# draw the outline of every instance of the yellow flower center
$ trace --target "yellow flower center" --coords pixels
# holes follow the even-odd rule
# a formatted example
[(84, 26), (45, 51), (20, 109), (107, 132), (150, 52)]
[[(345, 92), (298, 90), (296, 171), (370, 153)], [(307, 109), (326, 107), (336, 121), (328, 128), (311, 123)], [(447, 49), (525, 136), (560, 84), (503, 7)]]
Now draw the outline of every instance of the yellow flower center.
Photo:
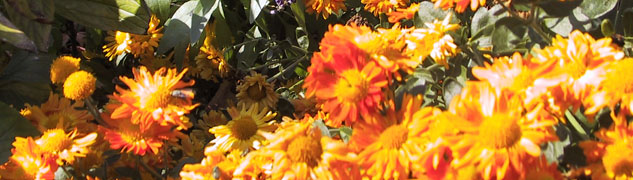
[(323, 152), (322, 147), (320, 140), (312, 137), (303, 135), (294, 139), (288, 146), (287, 153), (290, 159), (294, 162), (302, 162), (306, 163), (309, 167), (313, 167), (317, 166)]
[(531, 73), (530, 74), (530, 70), (524, 68), (519, 75), (512, 79), (512, 83), (511, 87), (509, 87), (510, 90), (519, 91), (524, 89), (530, 86), (534, 81), (534, 79)]
[(340, 78), (336, 84), (335, 89), (336, 96), (343, 102), (349, 102), (353, 103), (361, 101), (367, 94), (369, 88), (369, 84), (364, 74), (360, 72), (356, 69), (350, 69), (352, 70), (347, 70), (341, 73)]
[(230, 122), (232, 122), (231, 129), (233, 134), (237, 139), (242, 140), (247, 140), (249, 139), (257, 133), (258, 127), (254, 120), (249, 116), (245, 116), (238, 119), (235, 119)]
[(48, 131), (40, 138), (41, 142), (40, 146), (41, 146), (43, 150), (53, 152), (58, 152), (62, 151), (66, 149), (70, 149), (73, 143), (72, 139), (69, 138), (62, 129), (54, 129)]
[(266, 96), (265, 89), (265, 88), (256, 84), (253, 85), (249, 87), (248, 86), (247, 92), (248, 96), (252, 99), (256, 101), (258, 101), (262, 99)]
[(507, 115), (494, 115), (493, 117), (487, 118), (480, 125), (479, 130), (479, 134), (481, 142), (488, 147), (493, 148), (499, 149), (512, 147), (514, 145), (521, 139), (522, 135), (521, 127), (519, 126), (515, 117), (511, 117)]
[(70, 99), (75, 100), (81, 100), (92, 95), (95, 90), (96, 78), (91, 74), (85, 71), (78, 71), (71, 74), (65, 81), (63, 86), (63, 90), (64, 96)]
[(629, 144), (630, 142), (623, 141), (621, 140), (610, 146), (606, 147), (606, 152), (603, 158), (603, 164), (606, 170), (608, 175), (613, 178), (613, 177), (628, 176), (633, 176), (633, 159), (629, 158), (633, 155), (633, 147)]
[(583, 61), (584, 60), (575, 60), (571, 63), (567, 64), (564, 68), (567, 72), (569, 74), (575, 79), (576, 79), (584, 75), (586, 71), (587, 68)]
[(613, 90), (620, 91), (626, 93), (633, 93), (633, 59), (625, 59), (611, 65), (610, 68), (613, 71), (608, 72), (609, 74), (603, 82), (603, 87)]
[(398, 149), (407, 141), (408, 137), (408, 130), (405, 126), (401, 125), (392, 125), (381, 133), (379, 140), (383, 146), (384, 147), (390, 149)]
[(171, 93), (170, 89), (164, 88), (159, 88), (158, 90), (153, 93), (152, 93), (145, 98), (147, 98), (145, 101), (145, 105), (144, 107), (148, 109), (156, 109), (165, 107), (169, 104), (171, 97)]

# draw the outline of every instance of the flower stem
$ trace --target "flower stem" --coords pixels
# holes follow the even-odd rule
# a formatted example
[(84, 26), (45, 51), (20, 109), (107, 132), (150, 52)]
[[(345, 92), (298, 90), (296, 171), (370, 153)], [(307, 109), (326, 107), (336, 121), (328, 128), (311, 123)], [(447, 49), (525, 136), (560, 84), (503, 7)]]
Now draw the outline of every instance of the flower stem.
[(104, 122), (106, 121), (103, 120), (99, 114), (98, 110), (95, 105), (94, 106), (93, 99), (90, 97), (88, 97), (84, 99), (85, 104), (88, 106), (88, 110), (93, 116), (99, 124), (103, 126), (108, 127), (109, 125)]
[(141, 160), (141, 156), (137, 156), (137, 160), (142, 167), (146, 170), (153, 176), (157, 179), (159, 179), (163, 180), (164, 178), (158, 173), (150, 167), (143, 161)]

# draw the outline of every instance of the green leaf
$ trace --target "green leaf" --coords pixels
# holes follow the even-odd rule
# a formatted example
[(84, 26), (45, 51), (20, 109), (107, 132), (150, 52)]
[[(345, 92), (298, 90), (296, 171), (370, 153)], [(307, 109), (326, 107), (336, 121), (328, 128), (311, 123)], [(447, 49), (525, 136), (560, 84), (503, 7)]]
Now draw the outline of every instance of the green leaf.
[(145, 0), (146, 3), (152, 12), (154, 14), (163, 22), (168, 19), (168, 18), (170, 14), (170, 8), (171, 0)]
[(447, 78), (449, 79), (446, 79), (443, 86), (444, 91), (442, 95), (443, 95), (444, 101), (446, 104), (450, 104), (451, 100), (452, 102), (453, 97), (460, 94), (463, 87), (463, 84), (452, 78)]
[(455, 13), (451, 10), (444, 10), (436, 8), (434, 8), (434, 4), (430, 2), (426, 1), (419, 3), (419, 9), (415, 17), (414, 18), (414, 23), (416, 27), (420, 28), (425, 27), (425, 23), (431, 23), (435, 20), (441, 20), (445, 19), (448, 14), (451, 13), (453, 14), (450, 20), (450, 23), (457, 24), (460, 22), (458, 18), (455, 17)]
[(576, 29), (583, 31), (590, 31), (599, 26), (600, 22), (599, 18), (615, 8), (618, 2), (617, 0), (585, 0), (581, 1), (570, 1), (566, 2), (550, 1), (539, 5), (545, 13), (542, 17), (546, 26), (559, 35), (566, 36), (572, 31)]
[(625, 10), (622, 15), (622, 21), (619, 23), (622, 23), (623, 29), (623, 33), (625, 37), (632, 37), (633, 35), (633, 21), (630, 20), (633, 19), (633, 8), (629, 8)]
[(322, 119), (317, 119), (319, 120), (315, 120), (312, 125), (320, 130), (322, 135), (325, 136), (330, 137), (331, 139), (332, 135), (330, 133), (330, 131), (326, 125), (324, 123)]
[[(264, 9), (269, 2), (269, 0), (248, 0), (249, 2), (249, 7), (247, 10), (248, 15), (249, 23), (253, 23), (257, 18), (260, 14), (263, 8)], [(246, 8), (246, 6), (248, 5), (244, 4)]]
[(158, 47), (156, 52), (159, 54), (163, 54), (172, 48), (176, 47), (178, 44), (190, 42), (190, 36), (192, 17), (194, 9), (197, 7), (198, 1), (190, 1), (181, 5), (181, 6), (175, 13), (165, 24), (165, 31), (164, 35), (161, 39)]
[(559, 141), (548, 142), (542, 152), (548, 161), (548, 163), (554, 162), (558, 163), (559, 161), (563, 159), (565, 147), (570, 146), (571, 142), (570, 130), (568, 129), (563, 125), (558, 125), (553, 127), (555, 128), (558, 138), (559, 136)]
[[(216, 11), (213, 16), (215, 17), (214, 21), (216, 21), (215, 29), (214, 30), (216, 34), (216, 38), (215, 41), (217, 44), (217, 48), (221, 50), (229, 47), (232, 46), (233, 33), (232, 32), (226, 19), (219, 13), (221, 11)], [(220, 36), (217, 35), (219, 34)]]
[(339, 134), (342, 140), (346, 143), (348, 143), (353, 134), (353, 129), (347, 126), (343, 126), (339, 128)]
[(0, 164), (3, 164), (8, 161), (8, 159), (11, 155), (12, 144), (15, 140), (15, 137), (36, 136), (40, 135), (40, 133), (31, 123), (18, 113), (15, 109), (4, 103), (0, 101), (0, 117), (2, 117), (2, 121), (0, 121)]
[(18, 50), (2, 73), (0, 73), (0, 101), (10, 104), (17, 108), (21, 109), (24, 105), (24, 103), (35, 104), (39, 104), (43, 102), (47, 99), (50, 92), (50, 78), (49, 71), (52, 58), (49, 56), (33, 54)]
[(567, 120), (569, 123), (583, 140), (585, 140), (589, 139), (589, 136), (585, 128), (581, 125), (581, 121), (578, 120), (570, 111), (571, 110), (567, 110), (565, 113), (565, 116)]
[(43, 51), (48, 51), (50, 32), (51, 32), (55, 9), (54, 10), (53, 0), (4, 0), (4, 7), (11, 22), (29, 37), (35, 44), (38, 50)]
[(5, 42), (9, 43), (19, 48), (20, 48), (32, 51), (36, 51), (38, 49), (37, 48), (33, 41), (32, 41), (20, 30), (7, 19), (4, 15), (0, 13), (0, 39)]
[(202, 1), (198, 1), (198, 3), (195, 8), (193, 12), (191, 20), (192, 20), (191, 24), (190, 33), (190, 42), (195, 42), (199, 39), (201, 34), (209, 20), (214, 11), (220, 6), (221, 2), (222, 1), (216, 0), (200, 0)]
[(581, 9), (582, 13), (589, 17), (591, 19), (599, 18), (600, 17), (604, 15), (613, 9), (614, 9), (618, 2), (618, 0), (583, 0), (579, 8)]
[(146, 8), (142, 5), (141, 0), (55, 0), (55, 7), (58, 14), (68, 19), (80, 24), (104, 30), (115, 30), (133, 33), (136, 34), (145, 34), (149, 25), (150, 15)]
[(503, 17), (495, 22), (495, 28), (493, 31), (492, 36), (493, 52), (498, 53), (513, 51), (517, 48), (523, 47), (522, 44), (527, 36), (528, 28), (521, 19), (513, 17)]
[(477, 11), (473, 16), (471, 26), (471, 31), (473, 34), (470, 40), (471, 42), (476, 43), (482, 47), (492, 47), (492, 43), (491, 41), (492, 37), (492, 33), (494, 30), (496, 21), (503, 17), (508, 17), (507, 13), (502, 13), (505, 12), (501, 5), (497, 5), (489, 9), (483, 7), (478, 9)]
[(305, 29), (306, 28), (305, 13), (305, 6), (303, 1), (296, 1), (296, 2), (291, 4), (290, 7), (293, 14), (298, 25), (303, 28)]

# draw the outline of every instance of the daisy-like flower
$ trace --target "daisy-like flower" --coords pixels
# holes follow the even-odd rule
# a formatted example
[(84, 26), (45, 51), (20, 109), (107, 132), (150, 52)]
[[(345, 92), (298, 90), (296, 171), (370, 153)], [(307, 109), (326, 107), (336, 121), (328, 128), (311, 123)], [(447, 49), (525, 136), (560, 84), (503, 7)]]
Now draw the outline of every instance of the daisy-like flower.
[(527, 164), (528, 169), (526, 174), (525, 175), (524, 179), (529, 180), (542, 180), (546, 179), (551, 180), (561, 180), (564, 178), (563, 177), (560, 171), (559, 171), (556, 163), (548, 163), (548, 162), (545, 156), (541, 156), (540, 158), (535, 158), (533, 159), (529, 162)]
[[(357, 46), (368, 54), (371, 59), (375, 61), (377, 65), (389, 72), (399, 81), (402, 79), (399, 71), (403, 71), (408, 74), (412, 74), (413, 70), (422, 62), (407, 55), (402, 53), (402, 49), (406, 49), (406, 35), (409, 31), (409, 29), (401, 29), (398, 24), (389, 29), (378, 28), (376, 33), (366, 30), (361, 30), (361, 34), (355, 37), (354, 41)], [(362, 27), (359, 29), (367, 29), (367, 27)]]
[(580, 143), (580, 147), (583, 148), (585, 156), (587, 157), (587, 163), (596, 165), (595, 169), (598, 170), (603, 168), (606, 175), (611, 179), (629, 179), (633, 178), (633, 160), (629, 157), (633, 156), (633, 144), (630, 143), (633, 139), (633, 123), (627, 123), (626, 115), (619, 115), (614, 118), (614, 123), (608, 130), (604, 129), (595, 133), (596, 137), (598, 137), (600, 141), (584, 141)]
[(386, 87), (388, 83), (386, 73), (374, 62), (369, 60), (366, 53), (352, 42), (354, 36), (370, 29), (353, 26), (347, 26), (335, 25), (326, 33), (321, 43), (321, 52), (315, 52), (311, 60), (312, 64), (308, 69), (309, 74), (304, 81), (304, 86), (307, 98), (314, 97), (323, 104), (322, 110), (330, 114), (331, 125), (339, 126), (344, 120), (348, 126), (359, 120), (361, 115), (368, 115), (378, 110), (378, 104), (385, 98), (381, 88)]
[(305, 5), (306, 7), (306, 12), (311, 13), (315, 13), (315, 11), (318, 16), (319, 14), (325, 19), (327, 19), (331, 13), (332, 14), (337, 13), (342, 10), (343, 11), (347, 10), (346, 6), (345, 5), (345, 0), (307, 0)]
[(382, 13), (389, 13), (393, 11), (396, 8), (406, 7), (406, 6), (409, 2), (409, 0), (361, 0), (361, 3), (365, 4), (365, 10), (366, 10), (373, 13), (373, 14), (377, 16)]
[(486, 0), (433, 0), (435, 3), (435, 7), (438, 8), (447, 9), (455, 7), (455, 11), (461, 13), (465, 11), (466, 7), (470, 5), (470, 8), (473, 12), (477, 10), (479, 6), (483, 6), (486, 4)]
[(79, 58), (75, 58), (71, 56), (60, 56), (54, 60), (51, 66), (50, 73), (51, 82), (55, 84), (60, 84), (64, 82), (68, 76), (74, 72), (79, 70), (80, 60)]
[(76, 157), (85, 157), (88, 152), (88, 147), (94, 143), (98, 133), (91, 133), (81, 138), (77, 138), (77, 134), (76, 129), (68, 134), (65, 133), (63, 129), (52, 129), (45, 132), (40, 139), (35, 140), (35, 143), (40, 147), (42, 151), (52, 155), (55, 157), (58, 164), (61, 165), (65, 162), (72, 164), (75, 161)]
[(131, 49), (130, 44), (134, 43), (133, 42), (130, 36), (130, 33), (118, 31), (114, 32), (108, 32), (109, 36), (105, 37), (105, 41), (109, 42), (109, 43), (103, 46), (103, 50), (106, 54), (105, 56), (109, 58), (110, 62), (118, 56), (124, 53), (130, 53)]
[(280, 128), (275, 134), (269, 134), (268, 139), (270, 144), (256, 151), (249, 153), (235, 171), (234, 175), (238, 177), (246, 175), (253, 174), (252, 170), (265, 169), (264, 176), (273, 179), (354, 179), (359, 177), (358, 170), (352, 160), (356, 156), (348, 150), (343, 142), (333, 140), (320, 134), (320, 131), (312, 126), (314, 119), (309, 118), (299, 122), (286, 119)]
[(111, 119), (108, 113), (103, 113), (102, 117), (108, 126), (98, 126), (99, 132), (104, 135), (104, 139), (108, 141), (111, 149), (121, 149), (121, 152), (131, 153), (138, 155), (145, 155), (148, 151), (158, 155), (159, 150), (163, 145), (163, 141), (168, 140), (177, 140), (176, 136), (178, 133), (169, 126), (162, 126), (154, 123), (149, 126), (142, 129), (139, 124), (132, 123), (130, 119)]
[(444, 67), (448, 68), (448, 63), (446, 58), (454, 55), (458, 52), (457, 45), (453, 43), (453, 38), (445, 32), (457, 30), (459, 28), (459, 24), (450, 24), (450, 20), (453, 15), (449, 13), (443, 21), (434, 20), (434, 22), (425, 24), (426, 28), (415, 29), (408, 33), (407, 42), (407, 47), (404, 51), (404, 53), (409, 55), (421, 62), (428, 56), (430, 55), (433, 60), (438, 64), (444, 65)]
[[(61, 127), (65, 130), (72, 130), (72, 128), (86, 124), (90, 124), (89, 121), (94, 119), (92, 115), (87, 111), (78, 109), (84, 107), (83, 101), (77, 101), (73, 103), (69, 100), (51, 92), (47, 101), (39, 106), (34, 106), (27, 104), (25, 105), (25, 109), (21, 110), (20, 114), (30, 121), (42, 132), (59, 127)], [(90, 133), (83, 129), (79, 129), (79, 132), (84, 133)]]
[(250, 76), (246, 76), (242, 82), (237, 87), (238, 92), (236, 96), (238, 100), (238, 106), (252, 106), (256, 104), (260, 107), (275, 108), (278, 100), (279, 95), (275, 93), (273, 89), (273, 85), (266, 81), (266, 76), (252, 71)]
[(406, 8), (397, 8), (396, 11), (391, 12), (387, 13), (389, 22), (392, 23), (396, 23), (403, 19), (412, 19), (419, 9), (419, 3), (415, 3)]
[(511, 174), (525, 175), (526, 171), (524, 164), (527, 158), (540, 156), (540, 144), (549, 141), (558, 139), (551, 128), (556, 123), (554, 119), (540, 109), (535, 109), (525, 113), (521, 101), (517, 98), (510, 98), (504, 94), (497, 95), (488, 82), (467, 82), (461, 94), (455, 97), (449, 107), (449, 111), (457, 116), (453, 117), (454, 124), (464, 124), (458, 128), (463, 132), (455, 135), (449, 142), (455, 158), (452, 162), (452, 166), (457, 169), (473, 164), (484, 179), (502, 179), (506, 177), (512, 178)]
[[(180, 129), (185, 129), (191, 126), (187, 118), (183, 116), (199, 104), (192, 104), (193, 94), (190, 92), (182, 89), (192, 85), (196, 82), (192, 80), (186, 83), (180, 80), (188, 69), (186, 69), (179, 73), (174, 69), (168, 69), (162, 68), (158, 70), (153, 74), (148, 71), (146, 67), (142, 66), (138, 69), (133, 69), (134, 79), (126, 77), (119, 78), (131, 89), (127, 90), (117, 86), (116, 89), (119, 92), (110, 97), (122, 103), (120, 107), (116, 108), (112, 113), (112, 119), (123, 119), (130, 118), (133, 124), (139, 124), (142, 131), (148, 128), (155, 122), (163, 126), (175, 125)], [(183, 95), (173, 95), (178, 92)]]
[(86, 98), (90, 97), (96, 88), (96, 78), (92, 74), (85, 71), (78, 71), (71, 74), (65, 81), (63, 87), (63, 92), (65, 97), (74, 100), (82, 100)]
[(119, 31), (113, 32), (108, 32), (109, 36), (104, 39), (109, 42), (108, 44), (103, 46), (103, 50), (106, 54), (110, 61), (119, 55), (123, 53), (132, 53), (136, 58), (140, 56), (144, 58), (149, 57), (154, 55), (154, 49), (158, 46), (158, 42), (162, 36), (163, 36), (161, 32), (163, 28), (162, 27), (158, 28), (159, 23), (159, 19), (153, 14), (150, 19), (149, 26), (147, 34), (143, 35), (133, 34), (128, 33)]
[[(443, 163), (443, 168), (447, 167), (449, 163), (444, 158), (440, 159), (430, 160), (436, 158), (445, 157), (445, 152), (432, 152), (426, 153), (436, 147), (426, 134), (434, 117), (441, 113), (441, 110), (431, 107), (420, 109), (422, 102), (422, 96), (420, 95), (413, 97), (406, 94), (402, 101), (402, 107), (397, 113), (392, 109), (386, 114), (388, 116), (374, 124), (358, 123), (354, 126), (354, 135), (352, 136), (351, 145), (357, 149), (362, 150), (358, 155), (358, 162), (365, 171), (363, 175), (375, 179), (407, 179), (412, 169), (416, 176), (423, 176), (428, 167), (429, 173), (438, 169), (440, 163)], [(436, 177), (442, 177), (443, 175), (437, 173)], [(426, 167), (425, 164), (434, 164)]]
[(209, 25), (205, 27), (207, 33), (205, 38), (204, 43), (200, 49), (200, 53), (195, 57), (196, 67), (202, 70), (196, 74), (203, 79), (208, 80), (213, 80), (214, 82), (218, 82), (218, 77), (226, 77), (229, 71), (229, 67), (226, 61), (222, 52), (217, 50), (214, 46), (213, 42), (216, 37), (214, 28), (216, 24), (215, 20), (209, 27)]
[(632, 72), (630, 68), (633, 68), (633, 59), (629, 58), (625, 58), (625, 59), (618, 61), (606, 63), (597, 68), (586, 73), (583, 78), (587, 78), (586, 82), (590, 82), (590, 87), (593, 87), (583, 102), (585, 106), (587, 114), (594, 114), (604, 107), (608, 107), (615, 111), (615, 107), (619, 102), (619, 112), (622, 114), (633, 114), (633, 78), (630, 76)]
[(23, 138), (21, 137), (16, 137), (16, 139), (13, 143), (12, 155), (9, 160), (9, 162), (0, 167), (0, 175), (2, 179), (17, 180), (23, 179), (52, 180), (55, 178), (55, 172), (59, 166), (55, 161), (55, 157), (44, 155), (45, 151), (42, 150), (38, 144), (34, 141), (32, 137)]
[(259, 109), (258, 104), (251, 106), (241, 106), (241, 111), (234, 107), (229, 108), (228, 111), (232, 119), (225, 125), (218, 126), (214, 127), (209, 130), (217, 138), (210, 142), (215, 144), (213, 147), (221, 151), (226, 152), (232, 150), (236, 150), (247, 151), (253, 149), (258, 149), (265, 139), (263, 135), (264, 132), (273, 132), (277, 127), (271, 123), (275, 122), (270, 120), (277, 115), (268, 111), (268, 108)]
[(237, 150), (232, 151), (225, 156), (223, 152), (212, 150), (209, 150), (213, 148), (207, 148), (206, 153), (205, 151), (206, 156), (201, 163), (197, 164), (189, 164), (185, 165), (179, 175), (185, 180), (204, 180), (227, 179), (233, 179), (233, 173), (236, 168), (243, 159), (241, 151)]

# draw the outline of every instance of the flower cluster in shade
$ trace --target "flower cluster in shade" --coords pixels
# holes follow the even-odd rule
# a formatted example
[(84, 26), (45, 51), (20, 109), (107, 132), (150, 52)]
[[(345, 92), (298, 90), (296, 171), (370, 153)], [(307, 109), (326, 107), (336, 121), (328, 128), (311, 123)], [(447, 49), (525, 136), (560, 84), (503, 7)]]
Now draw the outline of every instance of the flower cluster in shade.
[(111, 61), (124, 53), (132, 54), (135, 57), (139, 57), (143, 59), (153, 59), (154, 55), (155, 48), (157, 48), (159, 40), (161, 39), (163, 35), (162, 33), (163, 27), (159, 27), (160, 20), (154, 15), (152, 15), (149, 22), (149, 26), (145, 34), (134, 34), (126, 32), (120, 31), (112, 31), (108, 32), (109, 36), (105, 39), (109, 43), (103, 46), (103, 51), (106, 57)]

